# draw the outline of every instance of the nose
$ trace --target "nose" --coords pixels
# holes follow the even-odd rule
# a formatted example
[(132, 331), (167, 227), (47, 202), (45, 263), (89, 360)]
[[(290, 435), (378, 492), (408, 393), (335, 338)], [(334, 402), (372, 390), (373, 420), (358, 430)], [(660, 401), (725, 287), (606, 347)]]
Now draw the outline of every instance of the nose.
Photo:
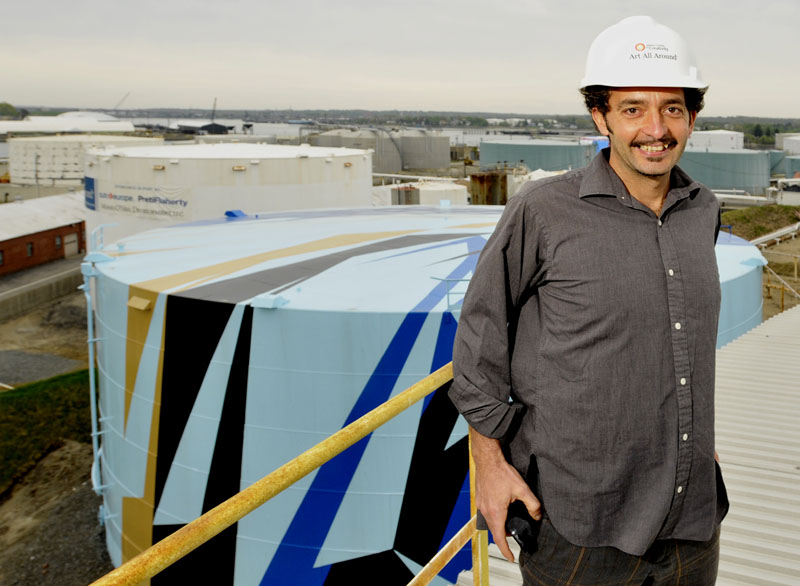
[(653, 110), (647, 113), (642, 131), (649, 136), (655, 139), (659, 139), (667, 134), (667, 130), (662, 112), (657, 110)]

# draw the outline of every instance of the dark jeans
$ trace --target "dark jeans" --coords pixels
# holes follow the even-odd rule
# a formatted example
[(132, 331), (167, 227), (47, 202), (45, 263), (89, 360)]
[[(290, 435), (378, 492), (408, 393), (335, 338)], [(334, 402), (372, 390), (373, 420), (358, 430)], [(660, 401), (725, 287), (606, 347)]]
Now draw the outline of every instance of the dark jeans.
[(545, 518), (541, 523), (535, 552), (520, 552), (519, 560), (524, 586), (713, 586), (716, 581), (719, 558), (719, 528), (710, 541), (704, 542), (677, 540), (657, 540), (642, 557), (626, 554), (613, 547), (582, 547), (571, 544), (556, 532), (549, 520)]

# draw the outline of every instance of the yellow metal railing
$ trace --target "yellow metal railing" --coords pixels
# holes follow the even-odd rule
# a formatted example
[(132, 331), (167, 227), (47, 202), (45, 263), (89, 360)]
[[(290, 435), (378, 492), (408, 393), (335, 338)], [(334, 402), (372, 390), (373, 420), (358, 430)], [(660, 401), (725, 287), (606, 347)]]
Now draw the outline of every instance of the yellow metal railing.
[[(136, 556), (93, 583), (89, 586), (133, 586), (152, 577), (195, 549), (378, 428), (421, 399), (452, 380), (452, 362), (444, 366), (334, 434)], [(488, 532), (476, 530), (476, 513), (474, 501), (474, 463), (470, 457), (471, 519), (436, 555), (408, 585), (426, 586), (469, 540), (472, 540), (474, 586), (488, 586)]]

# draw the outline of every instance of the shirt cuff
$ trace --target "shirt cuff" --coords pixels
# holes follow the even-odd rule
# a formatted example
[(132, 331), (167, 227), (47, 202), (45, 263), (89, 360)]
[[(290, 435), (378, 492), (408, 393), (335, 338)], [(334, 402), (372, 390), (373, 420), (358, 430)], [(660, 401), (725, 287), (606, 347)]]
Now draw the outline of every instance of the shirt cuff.
[(510, 403), (506, 400), (501, 400), (482, 391), (463, 377), (459, 375), (454, 381), (448, 392), (449, 397), (457, 409), (464, 417), (472, 428), (482, 435), (495, 439), (503, 439), (509, 430), (515, 418), (525, 407), (518, 403)]

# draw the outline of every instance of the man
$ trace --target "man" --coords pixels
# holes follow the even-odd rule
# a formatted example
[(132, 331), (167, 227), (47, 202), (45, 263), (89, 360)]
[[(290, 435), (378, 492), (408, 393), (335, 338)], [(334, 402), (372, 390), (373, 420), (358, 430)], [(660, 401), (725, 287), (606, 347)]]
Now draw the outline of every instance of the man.
[(717, 577), (719, 525), (729, 506), (714, 452), (714, 358), (720, 294), (714, 247), (719, 225), (719, 208), (714, 195), (676, 167), (703, 103), (705, 88), (683, 38), (648, 17), (631, 17), (602, 32), (591, 46), (581, 90), (596, 126), (610, 143), (586, 168), (532, 183), (510, 200), (495, 231), (483, 251), (465, 299), (454, 349), (454, 382), (449, 395), (469, 423), (477, 474), (477, 504), (503, 556), (514, 559), (504, 537), (508, 505), (520, 500), (534, 520), (535, 541), (522, 549), (520, 564), (525, 584), (651, 584), (712, 585)]

